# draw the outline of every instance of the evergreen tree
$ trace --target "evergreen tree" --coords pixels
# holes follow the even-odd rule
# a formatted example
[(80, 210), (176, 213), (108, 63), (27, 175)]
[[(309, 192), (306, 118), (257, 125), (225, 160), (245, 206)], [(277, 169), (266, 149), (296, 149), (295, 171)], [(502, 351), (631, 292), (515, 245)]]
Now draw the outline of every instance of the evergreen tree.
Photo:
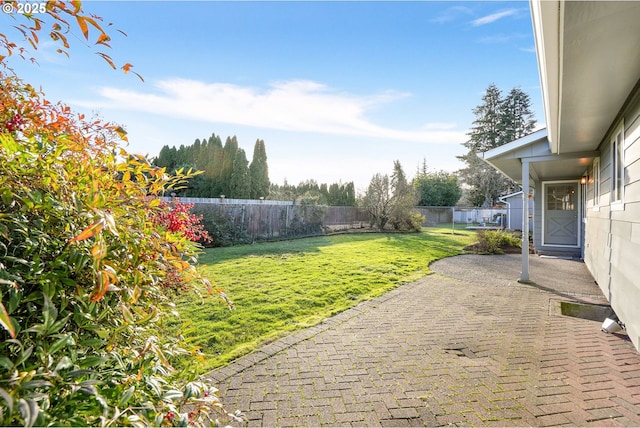
[(285, 177), (283, 186), (274, 183), (270, 184), (269, 197), (270, 200), (289, 201), (295, 201), (297, 193), (297, 189), (295, 185), (290, 185)]
[(345, 194), (344, 203), (345, 206), (356, 206), (356, 197), (355, 186), (353, 182), (350, 182), (345, 185), (345, 191), (344, 189)]
[(205, 171), (206, 184), (200, 196), (216, 198), (224, 193), (222, 179), (221, 181), (224, 157), (222, 141), (219, 136), (212, 134), (206, 142), (206, 147), (204, 146), (200, 157), (202, 165), (200, 168)]
[(466, 186), (466, 202), (475, 206), (493, 206), (500, 195), (507, 193), (515, 188), (515, 183), (481, 160), (478, 155), (486, 151), (500, 146), (530, 133), (536, 125), (531, 111), (529, 96), (517, 88), (511, 90), (508, 96), (503, 99), (501, 91), (493, 83), (487, 89), (482, 99), (483, 103), (475, 108), (473, 112), (476, 117), (471, 130), (468, 134), (469, 140), (463, 144), (469, 151), (464, 155), (457, 157), (468, 165), (457, 173)]
[(240, 148), (236, 151), (230, 182), (229, 197), (237, 199), (249, 199), (251, 196), (251, 178), (249, 172), (249, 164), (244, 150)]
[[(257, 140), (252, 165), (248, 165), (246, 153), (243, 149), (241, 156), (237, 136), (228, 137), (223, 147), (221, 137), (212, 132), (210, 138), (196, 139), (192, 145), (180, 145), (179, 148), (166, 146), (162, 147), (158, 156), (153, 161), (154, 165), (167, 168), (168, 172), (172, 172), (181, 167), (204, 171), (204, 174), (198, 175), (190, 180), (186, 189), (176, 192), (182, 196), (191, 196), (216, 198), (222, 195), (239, 198), (250, 198), (255, 191), (255, 198), (268, 196), (270, 186), (268, 175), (266, 148), (263, 140)], [(258, 177), (258, 187), (252, 187), (252, 175)], [(245, 177), (242, 184), (239, 177)], [(236, 162), (238, 156), (242, 157)], [(249, 194), (245, 191), (249, 188)]]
[(523, 137), (533, 132), (536, 122), (533, 114), (531, 110), (531, 103), (529, 95), (518, 88), (513, 88), (503, 101), (501, 106), (502, 116), (502, 141), (511, 142)]
[(220, 194), (228, 195), (230, 191), (230, 184), (234, 161), (238, 150), (238, 142), (236, 136), (226, 138), (222, 154), (223, 154), (222, 169), (220, 176)]
[(417, 203), (415, 190), (408, 181), (405, 173), (399, 161), (395, 160), (391, 180), (392, 202), (390, 212), (389, 221), (395, 229), (411, 229), (412, 220), (411, 219), (412, 209)]
[(160, 167), (164, 167), (172, 171), (175, 164), (175, 158), (172, 158), (171, 150), (168, 145), (164, 145), (160, 151), (158, 156), (153, 160), (153, 165)]
[(258, 139), (254, 145), (253, 158), (249, 167), (251, 180), (251, 196), (253, 199), (257, 199), (261, 197), (267, 197), (269, 193), (269, 189), (270, 185), (268, 171), (266, 148), (263, 140)]
[(418, 200), (417, 204), (420, 206), (455, 206), (460, 198), (462, 192), (455, 174), (443, 171), (435, 172), (430, 172), (422, 172), (414, 179), (413, 184), (418, 194)]

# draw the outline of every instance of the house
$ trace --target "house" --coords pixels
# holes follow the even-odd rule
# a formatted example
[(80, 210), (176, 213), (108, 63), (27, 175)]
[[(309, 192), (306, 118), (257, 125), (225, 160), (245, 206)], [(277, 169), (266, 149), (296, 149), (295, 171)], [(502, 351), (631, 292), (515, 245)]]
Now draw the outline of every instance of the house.
[[(500, 202), (506, 205), (506, 219), (504, 222), (504, 227), (511, 230), (517, 230), (521, 231), (523, 228), (523, 191), (516, 192), (506, 195), (499, 198), (499, 202)], [(529, 214), (527, 217), (529, 221), (529, 229), (533, 231), (533, 206), (529, 206)]]
[[(636, 348), (640, 349), (640, 27), (640, 2), (532, 0), (531, 7), (547, 128), (483, 154), (486, 161), (523, 186), (523, 206), (528, 207), (535, 196), (533, 232), (535, 249), (540, 252), (579, 254), (622, 322)], [(523, 249), (521, 281), (529, 281), (528, 256)]]

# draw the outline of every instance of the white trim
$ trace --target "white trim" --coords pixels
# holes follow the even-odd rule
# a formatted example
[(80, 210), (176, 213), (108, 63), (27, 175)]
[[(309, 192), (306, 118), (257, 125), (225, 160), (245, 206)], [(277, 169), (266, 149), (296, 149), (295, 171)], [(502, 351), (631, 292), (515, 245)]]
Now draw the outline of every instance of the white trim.
[[(626, 145), (624, 129), (624, 121), (621, 121), (616, 128), (610, 139), (611, 153), (611, 174), (610, 197), (610, 205), (612, 211), (620, 211), (624, 210), (625, 178), (625, 153)], [(620, 198), (617, 199), (619, 191)]]
[(600, 211), (601, 187), (601, 178), (600, 157), (596, 157), (598, 158), (594, 158), (592, 166), (593, 191), (593, 211)]
[[(557, 180), (553, 181), (542, 181), (542, 191), (541, 212), (542, 216), (541, 223), (541, 245), (543, 246), (563, 248), (581, 248), (582, 229), (580, 220), (582, 215), (581, 210), (581, 186), (579, 180)], [(576, 201), (575, 199), (577, 217), (576, 226), (576, 245), (567, 245), (548, 243), (545, 242), (545, 225), (547, 206), (547, 185), (552, 184), (561, 184), (563, 183), (571, 183), (576, 184)]]

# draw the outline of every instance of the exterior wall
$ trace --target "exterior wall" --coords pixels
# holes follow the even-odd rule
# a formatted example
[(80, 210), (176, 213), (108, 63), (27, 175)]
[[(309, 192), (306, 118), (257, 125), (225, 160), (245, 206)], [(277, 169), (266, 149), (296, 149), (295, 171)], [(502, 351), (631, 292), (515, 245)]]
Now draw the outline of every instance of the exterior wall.
[(619, 123), (624, 123), (624, 204), (616, 206), (611, 204), (612, 174), (612, 157), (611, 143), (612, 133), (608, 134), (600, 146), (600, 201), (596, 204), (593, 164), (587, 172), (590, 178), (588, 191), (585, 251), (585, 262), (600, 287), (619, 317), (626, 325), (627, 332), (636, 347), (640, 350), (640, 281), (640, 182), (640, 90), (632, 99), (617, 122), (611, 127), (614, 133)]

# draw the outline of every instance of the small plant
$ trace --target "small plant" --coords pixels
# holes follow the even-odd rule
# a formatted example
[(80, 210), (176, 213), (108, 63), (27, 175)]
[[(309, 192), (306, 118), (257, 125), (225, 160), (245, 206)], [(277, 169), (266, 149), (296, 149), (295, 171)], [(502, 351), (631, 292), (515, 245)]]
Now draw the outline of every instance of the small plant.
[(521, 247), (521, 243), (520, 239), (511, 233), (500, 230), (480, 230), (477, 232), (478, 238), (478, 243), (476, 246), (477, 252), (484, 254), (504, 254), (504, 248), (509, 247)]

